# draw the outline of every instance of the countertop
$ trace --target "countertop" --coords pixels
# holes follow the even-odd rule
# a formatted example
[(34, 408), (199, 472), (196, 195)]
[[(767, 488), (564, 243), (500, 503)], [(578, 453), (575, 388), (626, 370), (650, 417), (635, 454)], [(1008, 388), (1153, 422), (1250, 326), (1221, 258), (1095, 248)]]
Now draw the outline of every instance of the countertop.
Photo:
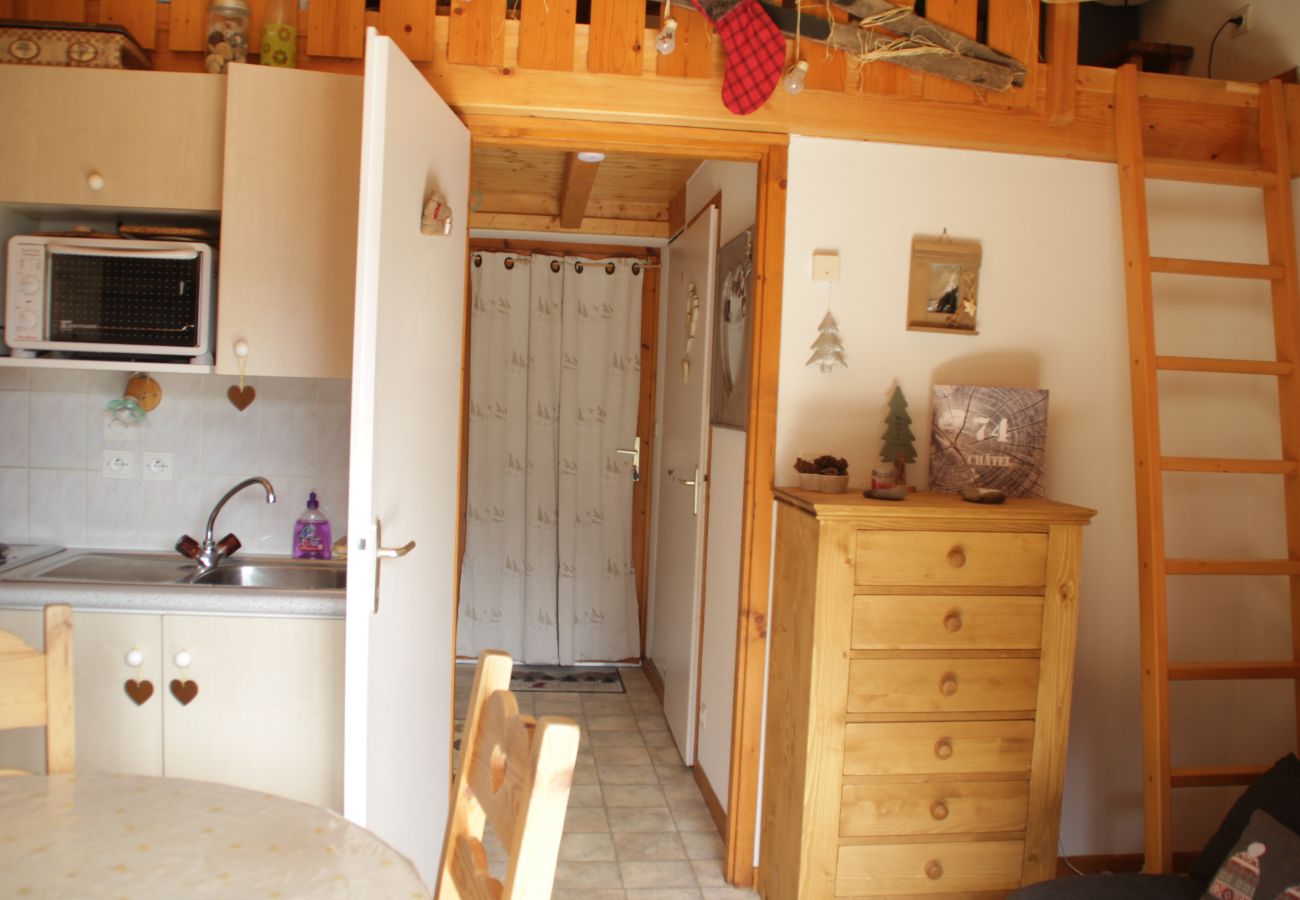
[[(345, 592), (341, 590), (290, 591), (245, 587), (166, 585), (95, 584), (83, 582), (28, 582), (0, 580), (0, 609), (39, 609), (51, 604), (67, 603), (77, 610), (96, 610), (138, 613), (261, 616), (276, 617), (345, 618)], [(6, 579), (21, 575), (27, 566), (6, 573)], [(33, 569), (48, 559), (28, 564)]]

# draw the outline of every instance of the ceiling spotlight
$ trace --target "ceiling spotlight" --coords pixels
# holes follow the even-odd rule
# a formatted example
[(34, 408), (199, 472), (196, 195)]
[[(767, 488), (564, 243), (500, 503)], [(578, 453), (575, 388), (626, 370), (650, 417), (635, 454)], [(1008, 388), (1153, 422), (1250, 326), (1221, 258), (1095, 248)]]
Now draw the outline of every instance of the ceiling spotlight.
[(585, 163), (589, 163), (593, 164), (602, 162), (605, 158), (605, 153), (598, 151), (578, 151), (577, 156), (578, 160)]

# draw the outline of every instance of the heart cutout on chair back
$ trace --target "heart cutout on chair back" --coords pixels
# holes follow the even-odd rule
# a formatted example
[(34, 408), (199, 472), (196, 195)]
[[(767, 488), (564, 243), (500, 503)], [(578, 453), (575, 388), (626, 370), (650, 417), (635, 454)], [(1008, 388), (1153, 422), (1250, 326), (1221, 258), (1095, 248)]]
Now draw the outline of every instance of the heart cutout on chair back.
[(173, 679), (170, 683), (170, 690), (174, 697), (183, 705), (187, 705), (194, 700), (198, 693), (199, 689), (197, 683), (189, 680), (183, 681), (179, 679)]
[(127, 679), (124, 685), (125, 692), (128, 696), (137, 706), (141, 706), (150, 699), (155, 689), (149, 680), (143, 680)]

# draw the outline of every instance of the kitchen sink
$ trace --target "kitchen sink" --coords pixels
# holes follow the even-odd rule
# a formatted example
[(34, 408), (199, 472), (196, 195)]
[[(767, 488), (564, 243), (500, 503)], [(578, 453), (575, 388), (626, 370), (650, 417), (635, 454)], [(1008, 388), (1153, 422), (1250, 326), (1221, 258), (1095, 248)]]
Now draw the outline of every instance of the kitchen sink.
[(346, 564), (342, 562), (288, 559), (281, 557), (239, 557), (224, 561), (216, 568), (199, 576), (194, 563), (173, 554), (99, 551), (73, 551), (61, 553), (5, 575), (4, 580), (14, 582), (54, 582), (99, 584), (196, 587), (215, 586), (294, 591), (319, 590), (341, 590), (346, 588)]

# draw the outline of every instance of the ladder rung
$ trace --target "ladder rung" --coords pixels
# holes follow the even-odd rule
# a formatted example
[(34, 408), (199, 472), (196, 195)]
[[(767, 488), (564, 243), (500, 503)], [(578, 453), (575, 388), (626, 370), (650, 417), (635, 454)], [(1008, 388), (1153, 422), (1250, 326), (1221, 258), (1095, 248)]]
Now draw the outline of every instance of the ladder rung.
[(1241, 186), (1268, 186), (1276, 183), (1276, 174), (1258, 168), (1242, 166), (1172, 160), (1146, 159), (1145, 166), (1147, 178), (1154, 179)]
[(1221, 261), (1160, 257), (1151, 257), (1150, 262), (1152, 271), (1157, 273), (1269, 280), (1276, 280), (1284, 277), (1284, 266)]
[(1219, 787), (1251, 784), (1269, 769), (1269, 765), (1225, 765), (1223, 766), (1191, 767), (1174, 767), (1171, 772), (1171, 785), (1176, 788), (1193, 787)]
[(1293, 367), (1290, 363), (1267, 360), (1249, 360), (1188, 357), (1156, 356), (1156, 365), (1159, 370), (1285, 376), (1292, 374)]
[(1166, 574), (1174, 575), (1300, 575), (1300, 561), (1285, 559), (1187, 559), (1166, 559)]
[(1179, 472), (1295, 475), (1300, 469), (1296, 462), (1283, 460), (1213, 458), (1189, 457), (1162, 457), (1162, 467), (1164, 471)]
[(1172, 663), (1168, 665), (1168, 676), (1171, 681), (1236, 680), (1256, 680), (1300, 678), (1300, 661), (1240, 661), (1238, 662), (1218, 662)]

